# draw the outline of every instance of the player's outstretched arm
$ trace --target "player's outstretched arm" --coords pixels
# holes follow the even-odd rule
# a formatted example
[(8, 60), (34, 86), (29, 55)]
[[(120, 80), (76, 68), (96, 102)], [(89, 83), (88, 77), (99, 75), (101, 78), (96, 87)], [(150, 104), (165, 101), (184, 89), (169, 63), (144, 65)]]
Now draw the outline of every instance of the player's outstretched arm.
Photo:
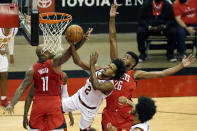
[(86, 62), (81, 60), (79, 56), (76, 51), (74, 44), (74, 43), (69, 42), (70, 46), (72, 50), (72, 54), (73, 62), (80, 67), (85, 70), (89, 70), (90, 68), (90, 67), (89, 63)]
[(102, 92), (106, 95), (108, 95), (112, 91), (114, 87), (113, 83), (112, 83), (108, 81), (107, 81), (103, 83), (99, 83), (98, 78), (96, 76), (95, 71), (96, 73), (95, 65), (97, 61), (98, 57), (98, 53), (96, 51), (94, 54), (93, 52), (90, 56), (90, 80), (92, 84), (94, 89), (96, 90), (100, 90)]
[(118, 13), (117, 11), (118, 5), (116, 4), (112, 4), (110, 11), (110, 15), (109, 28), (109, 32), (110, 48), (110, 56), (111, 60), (113, 60), (117, 58), (118, 58), (118, 51), (117, 42), (116, 29), (115, 22), (115, 18)]
[(28, 114), (33, 98), (34, 94), (34, 86), (33, 84), (29, 92), (28, 93), (27, 97), (26, 98), (24, 108), (23, 122), (23, 126), (26, 130), (28, 125), (29, 125)]
[(181, 63), (171, 68), (166, 69), (161, 71), (154, 71), (152, 72), (140, 71), (141, 70), (135, 71), (134, 75), (134, 78), (137, 80), (143, 79), (156, 78), (164, 77), (170, 75), (171, 75), (179, 71), (185, 67), (187, 67), (192, 64), (195, 60), (195, 58), (191, 53), (187, 58), (185, 55)]
[[(71, 47), (69, 48), (63, 52), (63, 55), (58, 56), (53, 59), (53, 67), (57, 67), (61, 65), (67, 61), (68, 61), (68, 60), (71, 56), (72, 55), (72, 51)], [(86, 34), (81, 41), (76, 44), (76, 49), (79, 49), (86, 41), (86, 39), (87, 41), (90, 35), (93, 30), (93, 28), (89, 28), (87, 32), (86, 33)]]
[(23, 81), (19, 87), (16, 91), (13, 98), (12, 99), (8, 105), (5, 109), (3, 113), (5, 113), (7, 110), (9, 114), (12, 114), (13, 112), (14, 107), (16, 103), (20, 100), (21, 97), (24, 93), (28, 87), (29, 87), (33, 80), (33, 71), (32, 66), (26, 73), (25, 77)]

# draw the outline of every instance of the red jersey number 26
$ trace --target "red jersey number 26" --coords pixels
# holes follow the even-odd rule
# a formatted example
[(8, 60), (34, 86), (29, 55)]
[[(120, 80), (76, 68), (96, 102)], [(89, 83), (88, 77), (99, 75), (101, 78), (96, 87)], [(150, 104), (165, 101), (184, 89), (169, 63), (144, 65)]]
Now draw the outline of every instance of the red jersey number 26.
[(115, 89), (120, 90), (122, 89), (123, 81), (119, 80), (121, 81), (117, 81), (117, 79), (114, 84), (115, 88)]
[(43, 91), (48, 91), (48, 76), (44, 76), (46, 77), (41, 77), (41, 78), (43, 82)]

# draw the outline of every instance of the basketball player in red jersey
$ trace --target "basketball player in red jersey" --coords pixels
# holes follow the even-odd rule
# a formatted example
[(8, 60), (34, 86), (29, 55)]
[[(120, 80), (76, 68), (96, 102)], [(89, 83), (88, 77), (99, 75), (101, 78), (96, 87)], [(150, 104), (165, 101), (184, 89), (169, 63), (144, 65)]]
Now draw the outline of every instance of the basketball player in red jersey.
[[(107, 131), (107, 123), (111, 122), (116, 128), (117, 126), (117, 131), (126, 130), (130, 131), (129, 130), (133, 123), (133, 118), (129, 113), (131, 109), (128, 105), (120, 106), (118, 103), (118, 99), (120, 96), (124, 96), (129, 99), (133, 98), (132, 97), (133, 91), (136, 87), (136, 81), (143, 79), (156, 78), (163, 77), (174, 74), (183, 68), (188, 66), (192, 63), (194, 62), (195, 58), (191, 55), (186, 58), (186, 56), (179, 65), (166, 69), (162, 71), (147, 72), (145, 71), (132, 69), (138, 64), (138, 57), (134, 52), (128, 51), (124, 56), (123, 58), (122, 58), (125, 63), (127, 67), (127, 71), (124, 75), (119, 81), (115, 81), (115, 88), (112, 93), (111, 95), (106, 98), (106, 106), (104, 110), (103, 109), (102, 120), (102, 125), (103, 131)], [(109, 31), (110, 45), (110, 54), (111, 60), (118, 58), (118, 51), (116, 35), (115, 18), (118, 13), (117, 10), (118, 7), (117, 4), (113, 4), (110, 11)]]
[[(23, 126), (26, 130), (27, 128), (27, 127), (29, 124), (28, 115), (29, 109), (31, 105), (33, 99), (34, 93), (34, 88), (33, 85), (28, 93), (27, 97), (26, 97), (24, 109), (23, 124)], [(69, 97), (67, 89), (67, 83), (68, 77), (66, 73), (65, 72), (61, 72), (61, 95), (63, 100), (63, 98), (67, 98)], [(73, 126), (74, 124), (74, 119), (72, 113), (73, 112), (69, 112), (70, 126)], [(41, 131), (49, 131), (47, 125), (46, 125), (44, 129)], [(65, 130), (66, 131), (67, 127), (63, 129)]]
[[(7, 111), (12, 115), (14, 106), (20, 98), (24, 92), (31, 84), (34, 80), (34, 96), (31, 115), (30, 118), (30, 130), (39, 131), (43, 129), (46, 123), (49, 129), (49, 130), (58, 131), (63, 131), (64, 125), (64, 117), (62, 113), (61, 102), (61, 80), (60, 82), (61, 65), (64, 63), (70, 58), (71, 54), (71, 48), (65, 50), (63, 54), (56, 57), (52, 60), (48, 59), (48, 58), (52, 57), (51, 53), (47, 51), (43, 53), (41, 53), (43, 48), (44, 47), (40, 45), (36, 50), (36, 53), (39, 59), (39, 61), (32, 66), (26, 73), (25, 79), (23, 81), (20, 86), (16, 91), (14, 96), (9, 105), (5, 108), (4, 113)], [(86, 35), (82, 41), (77, 45), (75, 46), (78, 48), (85, 42), (92, 31), (92, 29), (89, 29)]]

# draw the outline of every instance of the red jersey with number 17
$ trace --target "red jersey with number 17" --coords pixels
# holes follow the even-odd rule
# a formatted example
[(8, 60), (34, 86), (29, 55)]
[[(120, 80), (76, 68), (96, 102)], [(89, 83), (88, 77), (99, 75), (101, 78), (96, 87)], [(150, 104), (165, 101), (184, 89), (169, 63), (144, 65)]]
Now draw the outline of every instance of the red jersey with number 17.
[(47, 60), (43, 63), (40, 63), (38, 62), (33, 65), (34, 74), (33, 79), (34, 77), (34, 86), (35, 84), (34, 95), (37, 96), (45, 96), (43, 95), (50, 96), (61, 96), (61, 85), (60, 74), (58, 74), (53, 70), (52, 66), (52, 62), (51, 60)]

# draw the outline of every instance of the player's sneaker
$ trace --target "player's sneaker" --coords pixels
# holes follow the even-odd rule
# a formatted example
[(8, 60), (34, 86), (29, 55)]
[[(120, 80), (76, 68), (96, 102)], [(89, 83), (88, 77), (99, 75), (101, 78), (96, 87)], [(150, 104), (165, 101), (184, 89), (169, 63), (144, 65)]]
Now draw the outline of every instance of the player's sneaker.
[(1, 105), (5, 107), (9, 104), (7, 98), (3, 100), (1, 100)]

